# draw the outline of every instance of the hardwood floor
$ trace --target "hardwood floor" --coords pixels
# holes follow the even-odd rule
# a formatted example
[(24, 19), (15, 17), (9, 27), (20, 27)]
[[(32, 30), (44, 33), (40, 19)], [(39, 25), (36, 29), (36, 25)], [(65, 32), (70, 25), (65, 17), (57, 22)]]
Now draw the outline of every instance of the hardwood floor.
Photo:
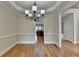
[(74, 57), (75, 56), (74, 51), (74, 44), (66, 40), (64, 40), (62, 44), (63, 56), (70, 57), (68, 56)]
[(7, 57), (48, 57), (55, 56), (59, 56), (59, 52), (60, 52), (58, 47), (57, 47), (54, 45), (50, 45), (38, 44), (32, 45), (34, 44), (31, 45), (30, 43), (30, 45), (18, 44), (16, 46), (5, 54), (2, 56)]
[(5, 54), (4, 53), (3, 57), (70, 57), (79, 56), (79, 45), (77, 45), (79, 44), (75, 45), (72, 43), (68, 41), (63, 41), (62, 46), (62, 48), (61, 49), (55, 45), (53, 44), (45, 44), (41, 43), (31, 44), (18, 44)]
[(73, 44), (72, 42), (65, 40), (64, 40), (62, 44), (62, 48), (63, 56), (68, 57), (79, 57), (79, 44)]
[(40, 36), (37, 37), (38, 39), (37, 45), (39, 43), (44, 43), (44, 37)]

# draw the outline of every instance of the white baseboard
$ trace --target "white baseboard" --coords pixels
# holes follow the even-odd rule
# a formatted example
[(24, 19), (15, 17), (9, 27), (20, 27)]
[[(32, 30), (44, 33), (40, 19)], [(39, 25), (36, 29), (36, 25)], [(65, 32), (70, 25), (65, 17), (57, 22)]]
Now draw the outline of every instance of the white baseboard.
[(17, 43), (15, 43), (12, 45), (0, 52), (0, 57), (3, 55), (15, 46)]
[(67, 40), (75, 44), (74, 41), (67, 39), (69, 38), (64, 38), (64, 40)]
[(19, 42), (16, 43), (18, 44), (35, 44), (37, 42), (33, 41), (29, 41), (23, 42), (25, 41), (21, 42), (23, 41)]
[(56, 42), (49, 41), (45, 41), (44, 44), (56, 44), (58, 46)]

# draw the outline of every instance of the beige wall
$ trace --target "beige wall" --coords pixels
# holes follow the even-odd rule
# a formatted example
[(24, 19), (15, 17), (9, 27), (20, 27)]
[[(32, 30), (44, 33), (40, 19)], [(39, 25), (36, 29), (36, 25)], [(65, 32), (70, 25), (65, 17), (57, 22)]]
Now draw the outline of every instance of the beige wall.
[(18, 33), (34, 33), (35, 29), (34, 22), (26, 19), (24, 16), (20, 16), (19, 18), (18, 16)]
[(19, 16), (17, 22), (18, 20), (18, 29), (19, 37), (18, 35), (19, 41), (17, 42), (22, 43), (30, 43), (28, 44), (33, 43), (35, 43), (35, 25), (34, 21), (27, 20), (24, 16), (20, 16), (20, 18)]
[(14, 33), (17, 33), (16, 26), (16, 21), (17, 17), (14, 15), (6, 8), (1, 5), (0, 6), (0, 51), (1, 51), (7, 48), (16, 42), (17, 38), (16, 34)]
[(45, 43), (49, 43), (50, 45), (50, 43), (54, 44), (59, 45), (59, 35), (58, 37), (59, 33), (59, 20), (58, 22), (59, 18), (58, 20), (58, 15), (46, 15), (44, 21), (44, 25), (45, 29), (44, 27), (45, 32), (44, 30), (45, 34), (45, 41), (44, 39)]
[(58, 25), (58, 15), (47, 15), (44, 20), (45, 25), (44, 23), (46, 29), (45, 30), (46, 33), (58, 33), (59, 29), (58, 28), (59, 23)]
[(74, 43), (74, 18), (73, 14), (68, 15), (67, 17), (63, 18), (64, 22), (64, 39), (67, 40), (68, 40)]

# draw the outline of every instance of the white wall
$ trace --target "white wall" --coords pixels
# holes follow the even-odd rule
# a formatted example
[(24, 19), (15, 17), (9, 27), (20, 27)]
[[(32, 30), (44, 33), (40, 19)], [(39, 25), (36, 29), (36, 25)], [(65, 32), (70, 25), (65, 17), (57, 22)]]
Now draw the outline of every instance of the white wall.
[(63, 18), (64, 22), (64, 39), (72, 42), (73, 44), (74, 42), (74, 18), (73, 14), (69, 14), (69, 15)]
[(35, 23), (33, 21), (27, 20), (24, 16), (20, 16), (20, 18), (19, 16), (17, 22), (18, 20), (18, 30), (19, 36), (18, 34), (19, 41), (17, 42), (21, 43), (25, 43), (28, 44), (26, 43), (32, 44), (30, 43), (35, 43)]
[(45, 32), (44, 30), (45, 35), (45, 39), (44, 42), (49, 44), (53, 43), (51, 44), (55, 44), (59, 46), (59, 26), (58, 15), (46, 15), (44, 21), (44, 25), (45, 29), (44, 27)]
[(76, 43), (79, 43), (79, 11), (75, 13), (77, 14), (75, 15), (77, 20), (76, 19), (77, 23), (77, 27), (76, 25), (77, 31), (76, 30), (77, 34), (76, 38), (77, 36)]
[(1, 5), (0, 6), (0, 52), (6, 49), (12, 45), (15, 44), (16, 40), (17, 42), (17, 36), (16, 35), (17, 31), (16, 27), (17, 23), (16, 24), (17, 20), (16, 22), (17, 16), (13, 15), (9, 10)]

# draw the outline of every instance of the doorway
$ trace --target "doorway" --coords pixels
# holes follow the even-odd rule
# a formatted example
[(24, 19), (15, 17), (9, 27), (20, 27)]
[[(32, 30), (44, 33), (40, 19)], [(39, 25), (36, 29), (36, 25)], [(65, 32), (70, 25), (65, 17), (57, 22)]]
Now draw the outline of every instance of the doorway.
[(36, 27), (36, 31), (37, 43), (44, 43), (44, 23), (43, 19), (37, 19), (35, 29)]
[(36, 31), (37, 39), (37, 43), (44, 43), (44, 35), (43, 24), (38, 24), (40, 25), (36, 25), (37, 30)]
[(36, 32), (37, 34), (38, 43), (44, 43), (44, 31), (43, 30), (39, 30)]
[[(61, 21), (61, 32), (62, 38), (61, 41), (62, 39), (61, 45), (62, 43), (63, 55), (63, 56), (67, 56), (66, 57), (70, 56), (74, 56), (74, 20), (72, 12), (71, 14), (64, 14), (66, 15), (62, 16)], [(73, 47), (73, 48), (72, 49), (72, 47)], [(72, 52), (71, 53), (71, 51), (72, 51)]]

